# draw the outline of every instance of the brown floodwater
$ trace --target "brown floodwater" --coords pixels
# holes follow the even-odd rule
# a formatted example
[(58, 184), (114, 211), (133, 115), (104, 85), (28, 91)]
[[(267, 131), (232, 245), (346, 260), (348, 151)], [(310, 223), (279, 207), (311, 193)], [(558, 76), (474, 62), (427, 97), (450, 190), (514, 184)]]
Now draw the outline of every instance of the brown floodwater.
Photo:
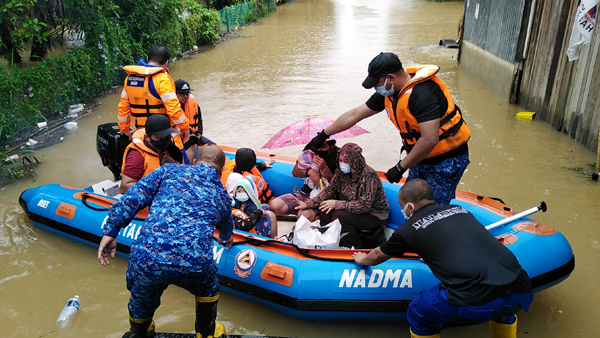
[[(258, 149), (283, 127), (312, 114), (333, 118), (366, 101), (373, 91), (361, 87), (370, 60), (381, 51), (394, 51), (405, 64), (436, 64), (441, 66), (441, 77), (448, 85), (461, 108), (473, 134), (469, 143), (471, 162), (458, 189), (501, 198), (518, 212), (537, 205), (542, 199), (548, 203), (549, 211), (532, 217), (561, 231), (571, 243), (577, 259), (574, 273), (563, 283), (537, 294), (529, 312), (520, 312), (518, 330), (520, 337), (596, 337), (600, 328), (599, 286), (600, 239), (599, 186), (574, 169), (579, 166), (591, 173), (596, 154), (541, 121), (517, 120), (515, 116), (523, 107), (508, 104), (457, 67), (456, 51), (435, 46), (441, 38), (457, 38), (457, 27), (463, 11), (464, 2), (336, 0), (297, 0), (280, 7), (261, 22), (241, 29), (242, 38), (226, 41), (217, 47), (177, 62), (169, 67), (174, 79), (183, 78), (190, 83), (202, 108), (206, 136), (220, 144)], [(101, 99), (103, 106), (79, 122), (78, 129), (70, 131), (64, 142), (39, 151), (44, 163), (38, 167), (36, 179), (19, 181), (0, 190), (0, 318), (2, 337), (120, 337), (128, 328), (127, 300), (129, 295), (125, 285), (126, 259), (116, 258), (108, 268), (101, 267), (96, 258), (96, 250), (35, 228), (18, 205), (18, 196), (25, 189), (43, 184), (58, 183), (81, 187), (113, 177), (102, 165), (95, 149), (95, 132), (98, 124), (116, 121), (119, 94), (113, 94)], [(312, 337), (410, 337), (405, 322), (376, 322), (324, 323), (304, 322), (222, 293), (220, 301), (218, 320), (224, 323), (230, 333)], [(369, 164), (379, 170), (386, 170), (397, 161), (401, 142), (398, 132), (382, 113), (360, 123), (369, 133), (340, 143), (352, 141), (360, 145)], [(181, 289), (169, 288), (164, 294), (155, 318), (159, 331), (192, 332), (195, 312), (193, 297)], [(81, 296), (81, 308), (70, 329), (58, 331), (55, 321), (66, 300), (76, 294)], [(490, 337), (487, 324), (445, 330), (442, 337)], [(276, 150), (279, 155), (297, 156), (301, 146)]]

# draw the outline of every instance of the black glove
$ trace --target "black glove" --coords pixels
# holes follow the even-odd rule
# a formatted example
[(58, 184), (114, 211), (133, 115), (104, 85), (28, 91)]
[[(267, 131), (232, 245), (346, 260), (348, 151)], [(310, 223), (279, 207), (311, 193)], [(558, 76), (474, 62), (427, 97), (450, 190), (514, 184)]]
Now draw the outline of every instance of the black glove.
[(399, 163), (393, 167), (388, 170), (386, 174), (386, 177), (390, 183), (396, 183), (400, 181), (402, 177), (402, 176), (407, 169), (403, 168)]
[(321, 148), (329, 136), (325, 132), (325, 130), (323, 130), (320, 132), (308, 143), (307, 148), (316, 152), (318, 150), (317, 149)]

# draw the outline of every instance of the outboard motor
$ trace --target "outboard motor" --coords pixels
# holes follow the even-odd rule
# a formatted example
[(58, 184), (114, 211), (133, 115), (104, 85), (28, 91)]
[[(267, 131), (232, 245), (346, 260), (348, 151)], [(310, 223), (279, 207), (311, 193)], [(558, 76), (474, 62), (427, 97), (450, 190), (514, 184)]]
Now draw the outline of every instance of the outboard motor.
[(109, 168), (109, 170), (113, 173), (115, 182), (121, 178), (121, 170), (124, 153), (126, 148), (130, 142), (127, 136), (119, 133), (120, 129), (117, 123), (107, 123), (98, 126), (97, 133), (97, 151), (101, 158), (103, 165)]

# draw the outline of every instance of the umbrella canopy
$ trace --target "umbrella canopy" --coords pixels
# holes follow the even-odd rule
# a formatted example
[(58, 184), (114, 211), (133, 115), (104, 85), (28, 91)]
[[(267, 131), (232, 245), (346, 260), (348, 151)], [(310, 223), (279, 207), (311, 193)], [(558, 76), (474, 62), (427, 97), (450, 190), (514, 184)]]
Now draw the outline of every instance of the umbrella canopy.
[[(261, 149), (272, 149), (290, 146), (307, 144), (322, 130), (332, 124), (334, 120), (329, 118), (309, 116), (309, 117), (294, 123), (282, 129), (271, 138)], [(332, 139), (350, 138), (370, 132), (358, 126), (353, 126), (347, 130), (333, 135)]]

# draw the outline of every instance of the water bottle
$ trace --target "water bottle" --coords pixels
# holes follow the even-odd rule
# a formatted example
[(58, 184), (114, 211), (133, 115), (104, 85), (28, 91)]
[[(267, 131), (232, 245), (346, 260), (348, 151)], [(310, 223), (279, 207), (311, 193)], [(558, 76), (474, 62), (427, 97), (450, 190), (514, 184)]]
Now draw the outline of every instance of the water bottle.
[(68, 300), (61, 312), (56, 322), (58, 328), (63, 329), (69, 326), (77, 312), (79, 308), (80, 304), (78, 295), (75, 295), (74, 297)]

